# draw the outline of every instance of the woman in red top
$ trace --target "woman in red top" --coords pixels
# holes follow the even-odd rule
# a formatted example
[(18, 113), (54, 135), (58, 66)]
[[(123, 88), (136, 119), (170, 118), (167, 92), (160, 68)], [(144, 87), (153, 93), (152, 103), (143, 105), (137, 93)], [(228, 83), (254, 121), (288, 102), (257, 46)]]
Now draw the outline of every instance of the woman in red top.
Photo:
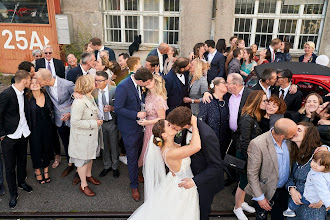
[(257, 63), (259, 65), (267, 63), (269, 63), (268, 59), (271, 57), (271, 52), (269, 50), (265, 49), (264, 49), (260, 51), (259, 55), (259, 59)]

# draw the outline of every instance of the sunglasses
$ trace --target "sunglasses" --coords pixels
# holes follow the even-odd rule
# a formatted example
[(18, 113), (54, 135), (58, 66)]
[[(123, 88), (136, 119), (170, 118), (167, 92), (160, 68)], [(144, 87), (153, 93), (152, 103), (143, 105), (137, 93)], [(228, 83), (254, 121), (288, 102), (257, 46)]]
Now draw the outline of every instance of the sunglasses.
[(52, 52), (43, 52), (46, 54), (52, 54)]

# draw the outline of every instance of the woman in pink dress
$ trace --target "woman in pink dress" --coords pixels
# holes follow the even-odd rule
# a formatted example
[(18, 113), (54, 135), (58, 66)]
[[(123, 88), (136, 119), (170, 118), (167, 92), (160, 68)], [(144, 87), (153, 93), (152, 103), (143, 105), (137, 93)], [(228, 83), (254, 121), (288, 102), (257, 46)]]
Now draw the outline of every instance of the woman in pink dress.
[(167, 98), (167, 93), (165, 87), (165, 82), (162, 76), (154, 74), (152, 82), (146, 87), (149, 90), (145, 99), (145, 108), (147, 115), (146, 119), (139, 120), (138, 124), (145, 127), (143, 146), (138, 162), (138, 166), (141, 167), (143, 166), (144, 156), (147, 149), (148, 143), (152, 135), (152, 127), (157, 121), (161, 119), (165, 119), (166, 111), (168, 108), (166, 100)]

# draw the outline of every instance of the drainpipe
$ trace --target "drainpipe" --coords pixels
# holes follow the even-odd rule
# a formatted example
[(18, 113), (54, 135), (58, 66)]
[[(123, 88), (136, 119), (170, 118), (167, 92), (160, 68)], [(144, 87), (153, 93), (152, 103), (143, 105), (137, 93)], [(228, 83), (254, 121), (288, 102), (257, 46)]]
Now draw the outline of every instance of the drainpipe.
[(210, 39), (214, 40), (215, 32), (215, 22), (217, 6), (217, 0), (213, 0), (212, 16), (211, 25), (211, 34)]

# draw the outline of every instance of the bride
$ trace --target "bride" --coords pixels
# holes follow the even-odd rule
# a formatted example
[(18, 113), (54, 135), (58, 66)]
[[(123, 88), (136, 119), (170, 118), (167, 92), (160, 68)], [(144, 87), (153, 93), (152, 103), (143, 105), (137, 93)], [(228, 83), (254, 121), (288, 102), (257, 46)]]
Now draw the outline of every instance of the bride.
[[(201, 143), (197, 125), (197, 120), (194, 115), (191, 120), (192, 128), (192, 138), (190, 144), (182, 147), (174, 143), (174, 138), (177, 133), (175, 129), (171, 128), (171, 124), (165, 120), (159, 120), (153, 127), (152, 131), (153, 135), (149, 142), (149, 146), (145, 155), (144, 173), (145, 181), (145, 202), (132, 215), (129, 220), (155, 220), (178, 220), (200, 220), (198, 194), (196, 186), (186, 189), (177, 185), (185, 178), (192, 178), (193, 176), (190, 166), (191, 161), (189, 157), (201, 150)], [(164, 162), (170, 171), (166, 176)]]

